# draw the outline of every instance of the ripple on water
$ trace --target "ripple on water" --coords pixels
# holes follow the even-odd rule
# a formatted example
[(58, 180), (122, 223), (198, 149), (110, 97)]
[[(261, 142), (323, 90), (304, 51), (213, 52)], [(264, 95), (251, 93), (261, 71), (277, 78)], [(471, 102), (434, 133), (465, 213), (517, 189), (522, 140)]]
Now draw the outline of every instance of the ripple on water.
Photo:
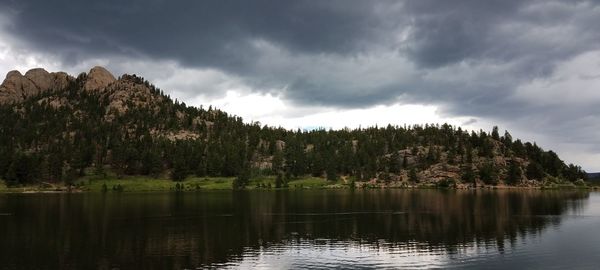
[[(179, 269), (183, 267), (205, 269), (429, 269), (433, 268), (474, 269), (484, 268), (491, 269), (597, 269), (600, 261), (600, 195), (595, 193), (589, 196), (566, 192), (484, 192), (386, 191), (387, 197), (376, 191), (362, 191), (353, 193), (307, 193), (297, 197), (286, 193), (251, 193), (228, 196), (210, 193), (146, 195), (120, 195), (116, 197), (88, 197), (81, 195), (70, 197), (13, 197), (0, 198), (0, 266), (16, 269), (96, 269), (99, 264), (126, 269)], [(15, 213), (8, 218), (1, 213)]]

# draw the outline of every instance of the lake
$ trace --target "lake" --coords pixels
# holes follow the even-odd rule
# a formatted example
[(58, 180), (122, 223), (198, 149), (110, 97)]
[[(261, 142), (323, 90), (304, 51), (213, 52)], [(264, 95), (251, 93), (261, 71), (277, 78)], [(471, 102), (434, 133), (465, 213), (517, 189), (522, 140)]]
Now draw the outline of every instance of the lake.
[(550, 191), (528, 190), (517, 191), (391, 190), (291, 190), (278, 191), (158, 193), (58, 194), (0, 194), (0, 269), (253, 269), (328, 269), (466, 268), (511, 269), (598, 269), (600, 265), (600, 193), (579, 191)]

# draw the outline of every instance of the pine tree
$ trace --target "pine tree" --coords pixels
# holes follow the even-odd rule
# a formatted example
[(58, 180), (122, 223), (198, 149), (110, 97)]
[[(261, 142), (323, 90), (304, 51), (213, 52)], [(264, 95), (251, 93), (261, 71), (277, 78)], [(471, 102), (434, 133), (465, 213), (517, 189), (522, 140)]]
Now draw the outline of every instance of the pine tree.
[(281, 188), (283, 185), (283, 178), (281, 174), (277, 174), (275, 181), (275, 188)]
[(13, 161), (8, 167), (6, 174), (4, 176), (5, 181), (6, 179), (6, 184), (9, 186), (14, 186), (19, 184), (20, 182), (20, 176), (18, 170), (18, 165), (17, 163)]
[(448, 152), (447, 159), (448, 164), (452, 165), (456, 164), (456, 151), (454, 149), (450, 149)]
[(470, 164), (469, 164), (462, 169), (461, 176), (462, 181), (466, 183), (476, 184), (476, 175), (472, 168)]
[(532, 161), (531, 161), (526, 168), (526, 177), (531, 180), (542, 180), (544, 176), (544, 172), (543, 169), (539, 163)]
[(171, 173), (171, 179), (174, 181), (182, 181), (187, 177), (188, 173), (187, 167), (183, 158), (179, 157), (180, 158), (175, 158), (177, 159), (173, 161), (173, 165)]
[(249, 181), (251, 176), (249, 168), (245, 167), (245, 168), (241, 170), (240, 174), (235, 178), (232, 184), (232, 189), (237, 190), (244, 189), (247, 185)]
[(337, 181), (338, 179), (336, 164), (335, 163), (330, 161), (327, 166), (326, 171), (327, 180), (332, 181)]
[(503, 138), (503, 142), (506, 148), (507, 147), (509, 150), (512, 146), (513, 140), (511, 134), (507, 131), (506, 130)]
[(509, 168), (508, 169), (506, 183), (510, 185), (515, 185), (519, 183), (520, 183), (522, 177), (522, 173), (521, 169), (519, 165), (516, 161), (512, 160), (511, 160), (509, 164)]
[(409, 179), (410, 181), (415, 183), (419, 183), (419, 179), (415, 168), (414, 167), (410, 169), (409, 174)]
[[(162, 165), (161, 158), (155, 149), (148, 149), (142, 154), (141, 167), (141, 173), (145, 175), (150, 175), (156, 177), (163, 171)], [(179, 170), (182, 168), (178, 168)], [(180, 162), (182, 161), (177, 161)]]
[(398, 151), (394, 151), (390, 157), (389, 168), (389, 172), (392, 173), (396, 174), (400, 172), (400, 155)]
[(278, 174), (281, 170), (283, 166), (283, 153), (279, 149), (275, 149), (272, 162), (272, 172), (276, 174)]
[(497, 170), (493, 162), (490, 161), (485, 164), (479, 168), (479, 176), (482, 181), (486, 184), (491, 185), (496, 185), (498, 180), (497, 175)]
[(494, 126), (492, 131), (492, 135), (491, 135), (494, 140), (498, 140), (500, 139), (499, 134), (498, 127), (496, 126)]

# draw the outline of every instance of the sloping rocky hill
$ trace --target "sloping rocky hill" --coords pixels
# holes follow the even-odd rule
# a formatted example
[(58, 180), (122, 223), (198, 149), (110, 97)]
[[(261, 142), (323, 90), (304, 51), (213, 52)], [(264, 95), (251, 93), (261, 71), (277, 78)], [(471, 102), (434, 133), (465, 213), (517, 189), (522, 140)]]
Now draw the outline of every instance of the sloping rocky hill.
[(244, 123), (242, 119), (213, 108), (196, 108), (172, 99), (143, 78), (126, 74), (116, 78), (103, 67), (94, 67), (88, 72), (74, 77), (62, 72), (48, 72), (42, 69), (32, 69), (23, 75), (17, 71), (10, 71), (0, 87), (0, 176), (12, 185), (40, 181), (55, 182), (76, 180), (88, 169), (100, 174), (110, 169), (118, 174), (168, 176), (178, 181), (189, 175), (207, 176), (278, 175), (285, 179), (310, 175), (334, 180), (342, 178), (347, 181), (400, 186), (427, 183), (442, 185), (480, 185), (485, 184), (536, 185), (544, 181), (574, 181), (587, 177), (579, 166), (565, 164), (553, 151), (545, 151), (535, 144), (513, 139), (508, 131), (501, 135), (498, 130), (471, 132), (447, 125), (422, 125), (407, 127), (389, 126), (381, 128), (329, 131), (293, 131), (259, 125), (255, 123)]

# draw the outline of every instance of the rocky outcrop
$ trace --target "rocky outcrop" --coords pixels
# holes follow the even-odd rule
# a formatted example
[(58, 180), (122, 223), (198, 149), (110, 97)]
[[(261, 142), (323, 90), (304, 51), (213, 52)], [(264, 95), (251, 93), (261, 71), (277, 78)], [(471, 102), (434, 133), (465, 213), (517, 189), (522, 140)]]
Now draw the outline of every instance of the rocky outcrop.
[(285, 147), (285, 142), (281, 140), (276, 140), (275, 143), (276, 149), (279, 151), (283, 151)]
[(138, 81), (139, 78), (134, 75), (129, 75), (125, 74), (119, 79), (102, 89), (102, 95), (106, 95), (110, 103), (107, 108), (109, 120), (116, 114), (120, 114), (124, 113), (131, 108), (149, 108), (156, 111), (158, 108), (154, 105), (159, 104), (164, 100), (162, 96), (153, 94), (151, 89), (146, 85)]
[(46, 91), (64, 89), (73, 78), (63, 72), (56, 72), (50, 73), (43, 69), (39, 68), (28, 70), (23, 76), (19, 71), (13, 71), (9, 72), (0, 87), (0, 104), (20, 102), (28, 98), (39, 94)]
[[(156, 105), (163, 101), (163, 97), (152, 92), (149, 85), (145, 84), (138, 76), (125, 74), (118, 80), (106, 69), (97, 65), (91, 69), (85, 76), (77, 78), (82, 84), (80, 91), (91, 91), (99, 93), (103, 97), (107, 97), (110, 102), (106, 109), (108, 113), (106, 117), (109, 121), (117, 115), (125, 112), (130, 108), (148, 108), (157, 110)], [(0, 87), (0, 104), (9, 104), (20, 103), (27, 99), (38, 95), (42, 92), (65, 89), (72, 81), (73, 83), (76, 79), (63, 72), (50, 73), (43, 69), (39, 68), (28, 70), (23, 76), (19, 71), (12, 71), (7, 74), (6, 78)], [(38, 99), (38, 104), (46, 104), (54, 108), (59, 108), (67, 105), (68, 101), (64, 99), (53, 96), (49, 96)], [(179, 117), (184, 117), (183, 113), (179, 112)], [(211, 123), (205, 122), (207, 126)]]
[[(66, 88), (71, 81), (76, 79), (63, 72), (49, 72), (41, 68), (35, 68), (28, 71), (23, 75), (18, 71), (15, 70), (8, 73), (5, 80), (0, 86), (0, 104), (15, 103), (21, 102), (30, 97), (35, 96), (47, 91), (58, 90)], [(96, 66), (90, 70), (85, 79), (83, 89), (87, 91), (97, 91), (105, 89), (117, 80), (109, 71), (102, 67)]]
[[(0, 103), (5, 104), (3, 103), (8, 103), (13, 102), (18, 100), (22, 100), (23, 91), (24, 87), (23, 84), (24, 82), (22, 74), (18, 71), (14, 70), (9, 72), (6, 77), (4, 81), (0, 87)], [(31, 87), (30, 85), (26, 85), (27, 88)], [(28, 83), (28, 81), (25, 82)]]
[(107, 70), (104, 67), (96, 66), (91, 69), (87, 76), (86, 81), (84, 85), (84, 90), (89, 91), (100, 90), (105, 88), (112, 83), (116, 81), (115, 77)]
[(461, 178), (461, 171), (459, 166), (450, 165), (443, 163), (438, 163), (440, 164), (435, 164), (424, 170), (419, 174), (420, 178), (424, 179), (428, 182), (436, 183), (442, 180), (449, 179), (453, 179), (457, 180)]

